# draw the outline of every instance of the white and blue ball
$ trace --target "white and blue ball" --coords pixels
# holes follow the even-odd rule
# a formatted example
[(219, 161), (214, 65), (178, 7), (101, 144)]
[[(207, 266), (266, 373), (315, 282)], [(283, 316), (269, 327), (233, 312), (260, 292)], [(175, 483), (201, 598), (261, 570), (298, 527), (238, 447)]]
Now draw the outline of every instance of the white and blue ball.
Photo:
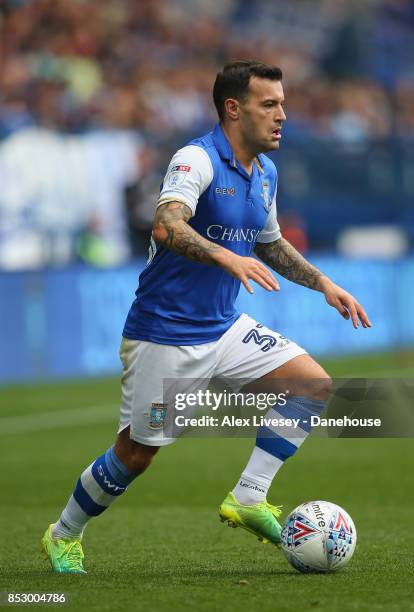
[(343, 567), (350, 561), (355, 549), (357, 537), (355, 526), (349, 514), (343, 509), (334, 503), (323, 501), (311, 501), (302, 504), (293, 510), (288, 517), (282, 530), (281, 543), (284, 554), (293, 567), (304, 573), (315, 572), (327, 572), (336, 570)]

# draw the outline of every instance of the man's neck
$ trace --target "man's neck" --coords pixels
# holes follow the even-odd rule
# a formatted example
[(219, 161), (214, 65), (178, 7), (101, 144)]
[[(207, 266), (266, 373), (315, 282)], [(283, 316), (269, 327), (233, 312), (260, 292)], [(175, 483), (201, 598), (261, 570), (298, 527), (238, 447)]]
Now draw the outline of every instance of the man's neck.
[(256, 157), (256, 154), (248, 150), (245, 144), (242, 140), (241, 136), (239, 132), (231, 129), (231, 126), (226, 126), (221, 122), (221, 127), (225, 135), (230, 143), (233, 150), (234, 155), (240, 164), (246, 171), (250, 175), (252, 174), (253, 164)]

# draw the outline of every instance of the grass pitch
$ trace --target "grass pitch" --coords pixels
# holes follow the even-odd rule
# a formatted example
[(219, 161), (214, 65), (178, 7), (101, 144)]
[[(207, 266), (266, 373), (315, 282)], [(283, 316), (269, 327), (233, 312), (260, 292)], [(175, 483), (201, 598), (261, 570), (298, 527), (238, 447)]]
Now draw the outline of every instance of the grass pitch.
[[(261, 544), (245, 531), (230, 529), (218, 521), (217, 508), (223, 497), (233, 486), (247, 460), (254, 441), (247, 439), (184, 439), (160, 451), (153, 464), (108, 511), (88, 525), (84, 541), (86, 576), (60, 576), (52, 574), (39, 552), (41, 536), (48, 524), (57, 518), (80, 472), (112, 443), (118, 418), (119, 380), (92, 381), (2, 389), (0, 415), (1, 499), (0, 511), (1, 543), (0, 590), (23, 592), (67, 592), (70, 610), (134, 610), (155, 612), (189, 610), (212, 612), (220, 610), (259, 612), (280, 610), (357, 611), (414, 610), (413, 597), (412, 475), (414, 466), (411, 439), (309, 439), (294, 459), (288, 461), (276, 479), (268, 497), (270, 502), (284, 505), (286, 515), (295, 506), (308, 499), (328, 499), (344, 507), (353, 516), (358, 532), (358, 545), (353, 559), (345, 569), (332, 575), (301, 575), (291, 568), (276, 547)], [(401, 365), (401, 356), (372, 356), (324, 363), (334, 376), (393, 374)], [(404, 377), (414, 376), (413, 358), (403, 357)]]

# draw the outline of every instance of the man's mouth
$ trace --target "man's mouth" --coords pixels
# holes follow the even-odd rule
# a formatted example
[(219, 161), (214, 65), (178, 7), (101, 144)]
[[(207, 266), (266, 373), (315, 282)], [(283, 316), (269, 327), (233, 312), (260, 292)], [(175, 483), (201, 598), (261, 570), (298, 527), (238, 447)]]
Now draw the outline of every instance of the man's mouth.
[(272, 133), (274, 137), (278, 139), (279, 141), (281, 138), (281, 129), (282, 128), (278, 127), (274, 129)]

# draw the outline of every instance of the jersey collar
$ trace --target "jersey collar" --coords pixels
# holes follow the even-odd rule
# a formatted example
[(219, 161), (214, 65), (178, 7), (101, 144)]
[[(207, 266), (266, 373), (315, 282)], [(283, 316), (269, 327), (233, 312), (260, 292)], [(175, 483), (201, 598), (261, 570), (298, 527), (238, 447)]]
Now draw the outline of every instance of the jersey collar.
[[(244, 176), (250, 179), (249, 175), (247, 173), (240, 165), (237, 161), (230, 143), (222, 130), (220, 123), (217, 123), (212, 134), (215, 146), (221, 158), (228, 161), (230, 165)], [(255, 164), (260, 173), (264, 175), (264, 169), (260, 154), (255, 159)]]
[(213, 139), (215, 146), (218, 151), (221, 158), (228, 161), (232, 167), (237, 168), (237, 161), (234, 154), (231, 146), (221, 127), (220, 123), (217, 123), (214, 129), (213, 134)]

